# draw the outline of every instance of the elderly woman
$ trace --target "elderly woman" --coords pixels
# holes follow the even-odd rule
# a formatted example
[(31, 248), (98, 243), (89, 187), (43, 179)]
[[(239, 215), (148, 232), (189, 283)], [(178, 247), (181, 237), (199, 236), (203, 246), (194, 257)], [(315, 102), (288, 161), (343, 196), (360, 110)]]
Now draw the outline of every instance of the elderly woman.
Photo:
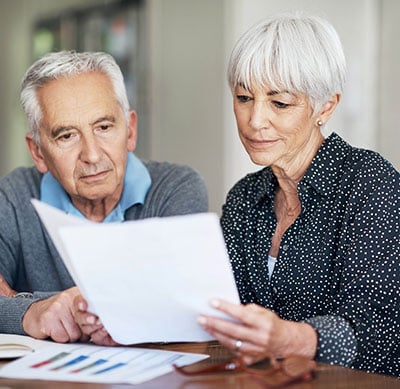
[(399, 173), (377, 153), (352, 147), (335, 133), (325, 139), (320, 131), (330, 118), (339, 102), (345, 78), (345, 59), (339, 38), (333, 27), (322, 18), (295, 13), (279, 15), (249, 29), (238, 41), (231, 55), (228, 72), (239, 136), (252, 161), (266, 168), (241, 179), (228, 194), (221, 221), (238, 288), (243, 306), (215, 299), (211, 305), (235, 319), (229, 320), (200, 315), (199, 323), (210, 333), (249, 364), (266, 357), (283, 358), (295, 354), (325, 362), (399, 376), (400, 347), (399, 302), (400, 279), (399, 258)]

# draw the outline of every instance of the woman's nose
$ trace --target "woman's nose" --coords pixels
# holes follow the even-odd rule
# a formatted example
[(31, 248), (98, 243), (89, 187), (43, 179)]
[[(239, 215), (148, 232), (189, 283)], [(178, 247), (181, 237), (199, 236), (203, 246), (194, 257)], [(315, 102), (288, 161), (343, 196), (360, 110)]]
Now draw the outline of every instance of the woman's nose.
[(269, 112), (267, 103), (264, 101), (255, 101), (253, 105), (250, 120), (250, 124), (253, 129), (257, 130), (267, 128), (270, 126)]

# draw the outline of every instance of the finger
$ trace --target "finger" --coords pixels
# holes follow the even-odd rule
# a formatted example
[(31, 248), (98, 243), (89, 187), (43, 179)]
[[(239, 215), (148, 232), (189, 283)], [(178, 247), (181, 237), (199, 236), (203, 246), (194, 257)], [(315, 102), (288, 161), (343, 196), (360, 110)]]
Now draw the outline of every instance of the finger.
[(81, 327), (85, 327), (88, 326), (93, 328), (94, 329), (98, 329), (102, 327), (102, 324), (98, 317), (90, 313), (86, 312), (77, 312), (79, 313), (75, 313), (75, 320), (77, 324)]
[(50, 335), (55, 341), (60, 342), (74, 342), (78, 340), (82, 336), (82, 332), (79, 326), (76, 322), (73, 314), (72, 305), (72, 300), (67, 300), (68, 295), (63, 294), (60, 299), (55, 301), (47, 312), (45, 316), (49, 319), (48, 324), (54, 321), (58, 324), (50, 329)]
[(271, 311), (258, 305), (254, 304), (242, 305), (244, 304), (234, 304), (224, 300), (220, 299), (215, 299), (211, 301), (212, 307), (228, 315), (249, 326), (254, 326), (254, 323), (258, 323), (260, 321), (256, 319), (258, 319), (259, 315), (265, 315), (272, 314)]
[(82, 331), (81, 337), (79, 339), (80, 342), (84, 342), (86, 343), (90, 341), (91, 337), (86, 334), (85, 335)]
[(75, 297), (73, 301), (73, 307), (75, 312), (86, 312), (88, 307), (87, 301), (84, 299), (82, 295), (79, 295)]
[(48, 329), (44, 328), (43, 327), (42, 332), (46, 333), (53, 341), (60, 343), (65, 343), (69, 342), (70, 339), (68, 334), (65, 328), (61, 322), (57, 320), (52, 323), (50, 328)]
[(114, 346), (119, 344), (113, 340), (104, 327), (103, 328), (94, 332), (91, 336), (91, 341), (96, 344), (98, 345), (109, 346)]
[(219, 311), (223, 312), (229, 316), (233, 317), (239, 320), (240, 320), (240, 318), (243, 313), (243, 309), (241, 308), (245, 307), (241, 304), (234, 304), (222, 299), (212, 299), (210, 303), (211, 306)]
[[(209, 332), (214, 337), (225, 347), (238, 356), (241, 355), (258, 356), (265, 353), (264, 349), (258, 345), (250, 341), (237, 338), (233, 338), (224, 334), (217, 332)], [(240, 339), (240, 347), (238, 348), (238, 342)]]
[(220, 318), (212, 316), (201, 315), (197, 318), (199, 323), (206, 331), (221, 334), (233, 339), (249, 340), (251, 342), (255, 334), (255, 330), (244, 325), (243, 324)]
[(83, 325), (80, 327), (83, 334), (87, 335), (90, 337), (92, 337), (94, 333), (105, 328), (100, 324), (101, 325), (94, 324), (96, 325)]
[(82, 336), (82, 332), (79, 326), (75, 322), (71, 314), (70, 315), (62, 316), (56, 321), (56, 325), (52, 326), (50, 330), (50, 337), (57, 342), (63, 343), (70, 342), (74, 342), (78, 340)]

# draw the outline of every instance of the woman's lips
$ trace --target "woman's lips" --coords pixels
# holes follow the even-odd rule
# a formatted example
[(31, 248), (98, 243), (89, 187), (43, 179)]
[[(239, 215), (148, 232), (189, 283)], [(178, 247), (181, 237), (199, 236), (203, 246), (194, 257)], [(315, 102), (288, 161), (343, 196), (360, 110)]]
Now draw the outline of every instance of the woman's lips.
[(277, 143), (278, 141), (277, 139), (263, 140), (251, 139), (247, 139), (247, 141), (252, 147), (257, 148), (263, 148), (271, 146)]

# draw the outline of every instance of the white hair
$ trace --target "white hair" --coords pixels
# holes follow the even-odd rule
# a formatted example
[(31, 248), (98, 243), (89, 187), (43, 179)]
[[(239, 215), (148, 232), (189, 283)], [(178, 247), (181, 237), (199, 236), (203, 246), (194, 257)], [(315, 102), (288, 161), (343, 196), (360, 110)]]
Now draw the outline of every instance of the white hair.
[(232, 52), (228, 67), (228, 81), (232, 92), (239, 84), (249, 90), (253, 88), (271, 88), (277, 91), (285, 91), (296, 94), (300, 93), (308, 97), (313, 110), (318, 110), (332, 95), (341, 94), (344, 86), (346, 69), (345, 57), (340, 39), (334, 27), (327, 21), (319, 17), (298, 12), (279, 14), (253, 26), (239, 38)]
[(38, 144), (40, 143), (39, 130), (41, 124), (42, 112), (37, 96), (37, 90), (42, 87), (48, 82), (59, 78), (71, 76), (88, 72), (99, 72), (109, 77), (112, 83), (116, 97), (125, 115), (127, 122), (129, 117), (129, 103), (122, 73), (119, 67), (112, 56), (103, 52), (87, 52), (61, 51), (47, 54), (35, 62), (27, 71), (23, 79), (21, 89), (21, 100), (22, 106), (27, 117), (30, 136)]

